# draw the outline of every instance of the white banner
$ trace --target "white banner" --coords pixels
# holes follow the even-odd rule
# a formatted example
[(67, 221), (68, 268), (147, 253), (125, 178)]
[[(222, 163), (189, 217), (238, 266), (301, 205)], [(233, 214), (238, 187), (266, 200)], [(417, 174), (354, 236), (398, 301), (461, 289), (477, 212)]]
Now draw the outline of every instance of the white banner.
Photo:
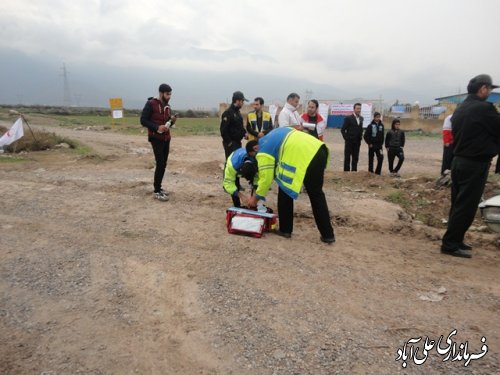
[(20, 117), (12, 126), (0, 139), (0, 147), (1, 147), (5, 145), (9, 145), (24, 136), (23, 125), (23, 121), (21, 117)]
[[(334, 116), (350, 116), (353, 112), (353, 104), (332, 104), (330, 107), (330, 114)], [(364, 119), (363, 123), (363, 127), (367, 127), (371, 123), (372, 119), (372, 111), (373, 107), (372, 103), (362, 103), (361, 114)]]
[(353, 112), (353, 104), (332, 104), (330, 107), (330, 114), (336, 116), (342, 115), (345, 116), (351, 115)]
[(363, 122), (363, 127), (366, 128), (371, 122), (373, 118), (372, 117), (372, 107), (373, 107), (372, 103), (364, 103), (362, 104), (361, 113), (361, 117), (362, 115), (364, 119)]
[(271, 116), (273, 125), (273, 127), (277, 127), (275, 123), (276, 121), (276, 116), (278, 109), (278, 107), (276, 105), (272, 104), (270, 105), (269, 106), (269, 112)]
[(326, 123), (328, 119), (329, 111), (329, 105), (325, 103), (319, 103), (318, 113), (319, 111), (319, 113), (323, 118), (325, 122)]

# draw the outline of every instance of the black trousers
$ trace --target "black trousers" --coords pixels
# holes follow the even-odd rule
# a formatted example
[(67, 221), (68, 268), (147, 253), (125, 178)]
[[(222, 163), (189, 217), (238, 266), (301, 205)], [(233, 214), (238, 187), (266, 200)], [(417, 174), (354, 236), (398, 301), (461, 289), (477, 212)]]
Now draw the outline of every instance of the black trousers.
[(500, 153), (499, 156), (497, 158), (495, 170), (495, 174), (499, 174), (500, 172)]
[(239, 141), (233, 141), (232, 140), (231, 145), (226, 144), (224, 141), (222, 142), (225, 154), (225, 161), (229, 157), (231, 153), (238, 149), (242, 147), (242, 143), (241, 140)]
[(359, 141), (345, 140), (344, 157), (344, 171), (357, 171), (357, 166), (358, 162), (361, 142)]
[[(389, 148), (388, 151), (388, 157), (389, 169), (390, 173), (398, 173), (404, 161), (404, 153), (402, 148)], [(398, 158), (398, 162), (395, 169), (393, 166), (394, 162), (394, 161), (397, 156)]]
[(441, 174), (443, 174), (445, 170), (451, 170), (451, 166), (453, 158), (453, 147), (454, 146), (451, 145), (447, 146), (443, 146), (443, 154), (441, 170)]
[(464, 239), (465, 234), (473, 221), (481, 199), (487, 179), (491, 161), (477, 161), (458, 156), (455, 156), (452, 161), (451, 174), (452, 181), (451, 196), (451, 206), (449, 214), (448, 226), (442, 240), (443, 246), (450, 249), (454, 249), (461, 245)]
[[(315, 221), (318, 229), (321, 235), (326, 238), (330, 238), (334, 237), (334, 232), (331, 224), (328, 207), (325, 195), (323, 191), (324, 173), (327, 164), (328, 152), (324, 144), (318, 151), (312, 160), (307, 169), (304, 180), (304, 185), (310, 200)], [(278, 194), (278, 211), (280, 231), (287, 233), (293, 233), (293, 222), (294, 200), (289, 196), (280, 188)]]
[(153, 151), (155, 158), (156, 165), (154, 175), (154, 191), (159, 192), (162, 188), (162, 182), (165, 172), (167, 164), (169, 154), (170, 140), (164, 141), (152, 138), (150, 141)]
[(373, 167), (374, 162), (374, 158), (375, 154), (377, 158), (377, 165), (375, 171), (376, 174), (380, 175), (382, 167), (383, 159), (384, 158), (382, 148), (381, 148), (374, 146), (368, 148), (368, 168), (369, 172), (374, 172)]

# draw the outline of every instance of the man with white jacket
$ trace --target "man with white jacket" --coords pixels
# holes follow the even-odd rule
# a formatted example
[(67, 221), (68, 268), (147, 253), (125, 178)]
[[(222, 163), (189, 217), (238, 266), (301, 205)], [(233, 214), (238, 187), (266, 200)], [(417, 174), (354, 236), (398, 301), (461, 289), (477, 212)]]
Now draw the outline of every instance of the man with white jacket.
[(287, 102), (280, 113), (278, 117), (278, 127), (293, 127), (298, 130), (303, 130), (302, 123), (302, 119), (300, 115), (297, 111), (299, 105), (300, 97), (297, 93), (290, 93), (287, 98)]

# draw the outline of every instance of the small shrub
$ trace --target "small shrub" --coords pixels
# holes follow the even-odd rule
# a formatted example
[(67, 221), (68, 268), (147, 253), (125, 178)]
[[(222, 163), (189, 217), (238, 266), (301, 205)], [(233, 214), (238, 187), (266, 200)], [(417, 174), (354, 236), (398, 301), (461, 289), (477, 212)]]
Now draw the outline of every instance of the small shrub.
[[(12, 153), (18, 153), (24, 151), (38, 151), (50, 149), (61, 143), (67, 143), (72, 148), (76, 148), (77, 146), (75, 142), (71, 140), (46, 131), (37, 130), (33, 130), (33, 134), (29, 129), (26, 129), (23, 137), (10, 145), (4, 147), (4, 151)], [(1, 134), (5, 133), (8, 129), (0, 126), (0, 132)]]

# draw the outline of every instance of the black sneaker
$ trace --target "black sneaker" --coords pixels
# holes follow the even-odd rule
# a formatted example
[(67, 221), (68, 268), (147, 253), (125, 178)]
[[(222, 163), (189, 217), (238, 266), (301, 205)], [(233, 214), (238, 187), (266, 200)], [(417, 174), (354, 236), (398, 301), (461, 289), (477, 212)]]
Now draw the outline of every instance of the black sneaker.
[(459, 247), (460, 249), (467, 250), (472, 250), (472, 246), (469, 245), (469, 244), (462, 242), (462, 243)]
[(321, 236), (320, 238), (322, 242), (329, 244), (334, 243), (336, 242), (334, 241), (336, 241), (334, 237), (332, 237), (330, 238)]
[(283, 232), (279, 230), (275, 230), (274, 233), (282, 237), (289, 239), (291, 238), (291, 233), (289, 233)]
[(444, 246), (441, 246), (441, 253), (457, 257), (468, 258), (472, 258), (472, 253), (468, 250), (463, 249), (459, 248), (448, 248)]

